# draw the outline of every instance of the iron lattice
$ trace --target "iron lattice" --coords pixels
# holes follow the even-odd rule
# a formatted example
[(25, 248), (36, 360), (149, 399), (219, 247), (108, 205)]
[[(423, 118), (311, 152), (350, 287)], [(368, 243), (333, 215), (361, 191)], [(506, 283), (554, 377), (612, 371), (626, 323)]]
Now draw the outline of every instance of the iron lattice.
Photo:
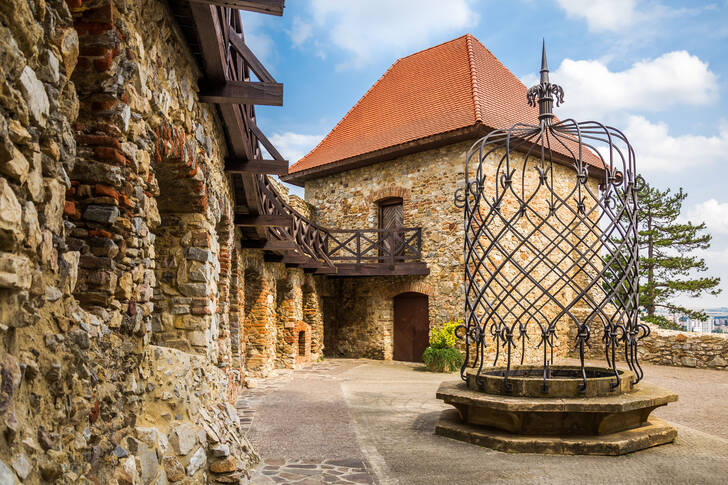
[(512, 361), (520, 357), (521, 365), (530, 349), (543, 364), (543, 390), (547, 394), (556, 339), (570, 339), (569, 345), (580, 353), (582, 389), (586, 390), (585, 349), (592, 346), (591, 334), (597, 324), (603, 329), (602, 345), (606, 359), (615, 376), (614, 388), (620, 383), (615, 359), (623, 346), (624, 359), (639, 383), (643, 376), (637, 353), (638, 342), (648, 334), (650, 328), (638, 321), (638, 294), (637, 193), (642, 183), (636, 173), (634, 152), (623, 132), (597, 122), (557, 121), (552, 112), (553, 104), (563, 102), (564, 91), (560, 86), (550, 83), (544, 47), (540, 83), (527, 91), (528, 105), (539, 107), (538, 125), (518, 123), (509, 128), (493, 131), (473, 145), (467, 156), (464, 186), (455, 193), (455, 204), (465, 211), (465, 323), (456, 329), (458, 337), (465, 340), (466, 356), (461, 375), (468, 366), (483, 370), (488, 345), (494, 346), (494, 366), (502, 354), (506, 360), (505, 384), (508, 389)]

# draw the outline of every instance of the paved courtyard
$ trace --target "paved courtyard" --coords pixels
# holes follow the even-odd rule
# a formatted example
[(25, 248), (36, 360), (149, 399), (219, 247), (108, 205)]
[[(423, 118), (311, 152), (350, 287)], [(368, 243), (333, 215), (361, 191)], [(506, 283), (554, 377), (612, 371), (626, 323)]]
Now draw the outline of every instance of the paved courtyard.
[(647, 381), (676, 391), (681, 396), (679, 401), (656, 411), (656, 415), (675, 424), (679, 430), (677, 443), (618, 457), (560, 456), (502, 453), (434, 435), (433, 430), (440, 410), (448, 408), (435, 398), (435, 392), (442, 379), (458, 379), (455, 374), (445, 375), (425, 372), (421, 365), (384, 361), (332, 359), (298, 371), (286, 371), (268, 379), (258, 380), (255, 388), (248, 390), (237, 405), (250, 439), (264, 461), (254, 472), (252, 484), (298, 483), (303, 484), (432, 484), (537, 483), (728, 484), (728, 372), (646, 365)]

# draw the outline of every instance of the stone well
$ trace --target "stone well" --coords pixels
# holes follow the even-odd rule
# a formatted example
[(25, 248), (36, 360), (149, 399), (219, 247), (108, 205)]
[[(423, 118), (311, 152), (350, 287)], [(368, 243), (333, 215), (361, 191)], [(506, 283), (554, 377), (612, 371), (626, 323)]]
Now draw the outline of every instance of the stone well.
[(436, 434), (492, 448), (500, 451), (563, 454), (619, 455), (670, 442), (676, 438), (677, 432), (674, 427), (650, 415), (654, 409), (677, 400), (677, 395), (661, 388), (642, 383), (638, 386), (631, 385), (635, 376), (631, 371), (620, 370), (618, 380), (610, 368), (585, 367), (587, 379), (584, 389), (580, 366), (556, 366), (549, 368), (546, 381), (541, 366), (519, 366), (506, 371), (506, 367), (496, 367), (486, 370), (466, 369), (464, 382), (443, 382), (438, 390), (437, 398), (456, 407), (443, 412), (436, 428)]

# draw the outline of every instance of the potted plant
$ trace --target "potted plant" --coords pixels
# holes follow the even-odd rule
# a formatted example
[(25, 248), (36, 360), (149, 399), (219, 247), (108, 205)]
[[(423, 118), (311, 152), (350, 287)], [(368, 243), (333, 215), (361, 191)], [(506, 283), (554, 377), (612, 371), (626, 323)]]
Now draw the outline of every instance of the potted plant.
[(456, 347), (457, 338), (455, 335), (455, 330), (458, 325), (462, 324), (462, 320), (458, 321), (450, 321), (442, 324), (432, 329), (429, 344), (422, 357), (424, 363), (428, 370), (435, 372), (452, 372), (457, 370), (463, 365), (463, 357), (460, 351)]

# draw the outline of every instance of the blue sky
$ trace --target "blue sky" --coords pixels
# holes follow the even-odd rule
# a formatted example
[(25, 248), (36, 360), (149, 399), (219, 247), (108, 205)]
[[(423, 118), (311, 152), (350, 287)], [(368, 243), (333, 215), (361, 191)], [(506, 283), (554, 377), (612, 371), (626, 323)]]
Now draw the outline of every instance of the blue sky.
[(539, 66), (541, 37), (546, 39), (552, 81), (565, 87), (565, 105), (555, 110), (560, 117), (605, 121), (625, 131), (635, 147), (638, 167), (651, 184), (661, 187), (684, 188), (689, 194), (682, 214), (691, 221), (706, 221), (714, 238), (713, 248), (703, 254), (712, 272), (722, 277), (724, 292), (718, 297), (706, 297), (699, 300), (680, 299), (690, 306), (728, 306), (728, 55), (728, 0), (709, 2), (683, 2), (640, 0), (447, 0), (287, 0), (283, 18), (244, 12), (245, 39), (284, 88), (284, 107), (257, 107), (258, 123), (283, 154), (293, 163), (316, 145), (396, 59), (470, 32), (527, 85), (535, 83)]

